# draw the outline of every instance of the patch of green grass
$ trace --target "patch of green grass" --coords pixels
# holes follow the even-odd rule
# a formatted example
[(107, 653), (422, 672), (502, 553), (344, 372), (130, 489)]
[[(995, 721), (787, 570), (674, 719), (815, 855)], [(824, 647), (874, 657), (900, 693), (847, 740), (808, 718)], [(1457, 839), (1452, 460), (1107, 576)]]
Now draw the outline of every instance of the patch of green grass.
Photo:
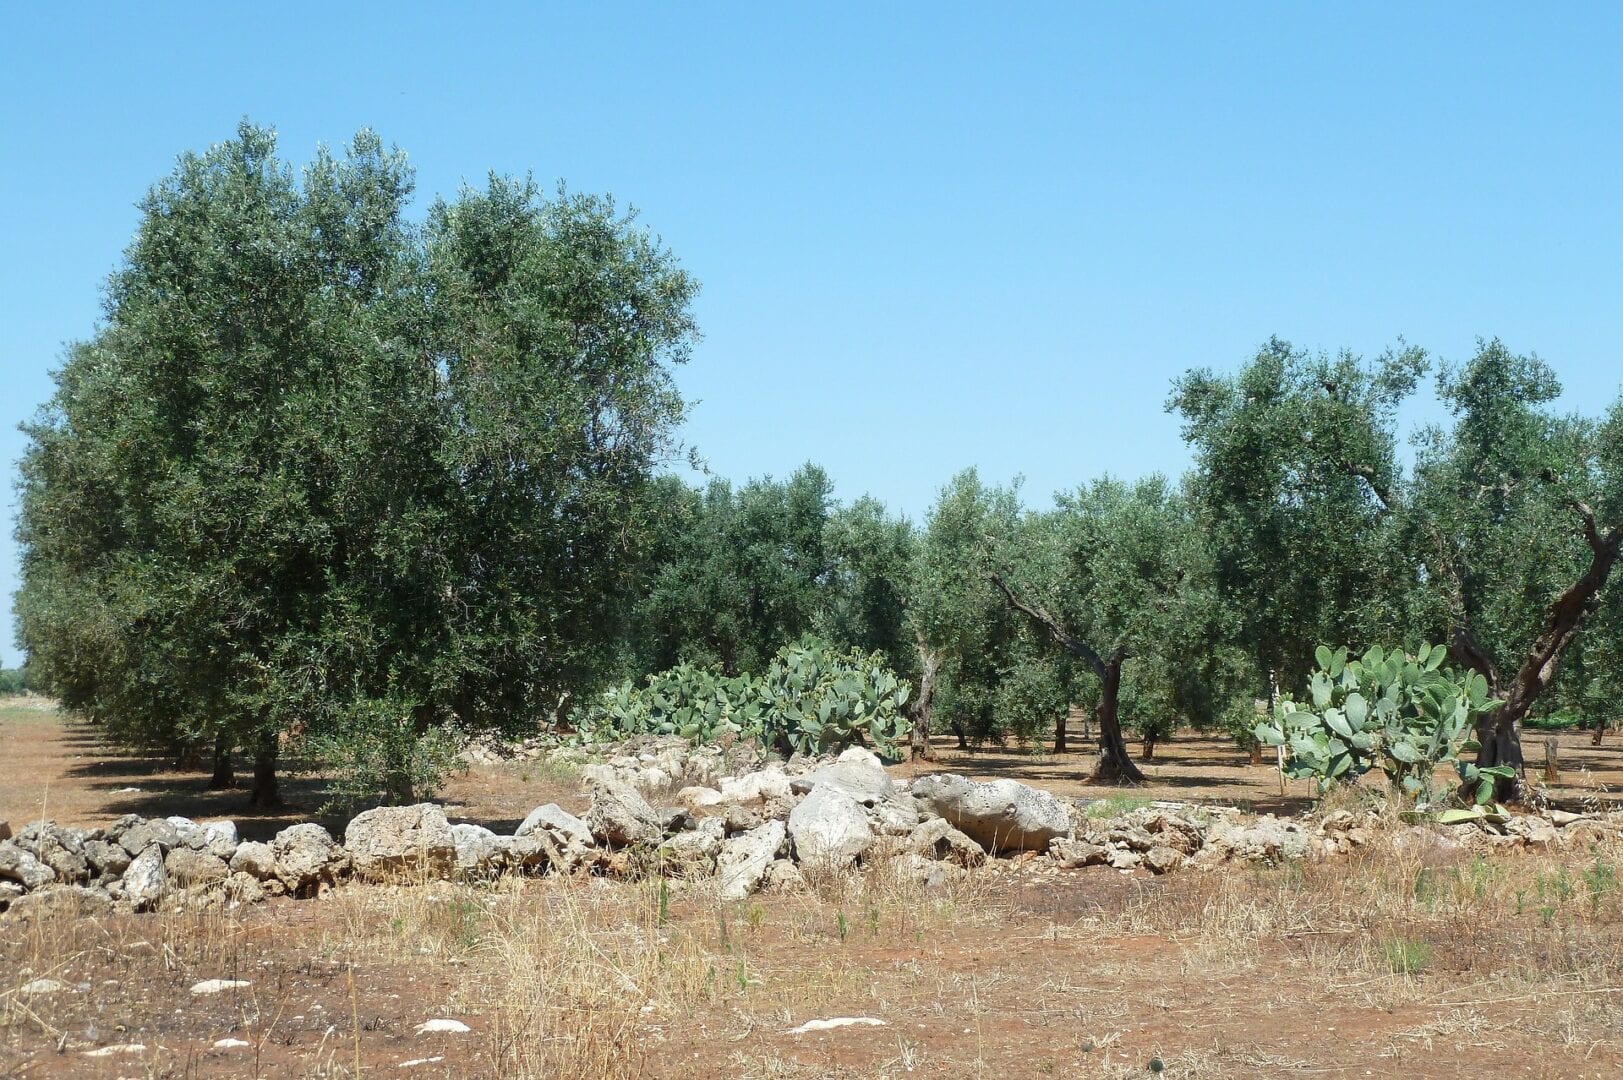
[(1125, 795), (1111, 795), (1088, 803), (1085, 809), (1085, 816), (1091, 819), (1100, 819), (1116, 817), (1148, 806), (1152, 800), (1144, 797)]
[(1433, 955), (1431, 947), (1426, 942), (1396, 937), (1386, 942), (1384, 948), (1385, 960), (1394, 973), (1412, 976), (1420, 974), (1430, 963)]

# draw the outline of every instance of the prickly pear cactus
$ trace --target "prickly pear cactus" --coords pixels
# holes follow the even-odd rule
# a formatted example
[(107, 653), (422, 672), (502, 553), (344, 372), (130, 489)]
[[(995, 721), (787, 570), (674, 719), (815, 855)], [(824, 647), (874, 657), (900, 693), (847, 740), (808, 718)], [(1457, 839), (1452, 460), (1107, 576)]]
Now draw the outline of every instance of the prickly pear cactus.
[(1319, 667), (1310, 678), (1306, 702), (1284, 697), (1270, 720), (1257, 724), (1252, 733), (1265, 745), (1286, 748), (1286, 775), (1314, 780), (1321, 794), (1336, 783), (1352, 780), (1379, 766), (1393, 786), (1419, 799), (1435, 796), (1433, 775), (1438, 765), (1455, 764), (1463, 780), (1472, 781), (1486, 771), (1460, 759), (1460, 752), (1476, 750), (1470, 739), (1474, 718), (1492, 705), (1486, 681), (1478, 673), (1460, 673), (1444, 666), (1445, 647), (1424, 645), (1416, 654), (1373, 647), (1360, 658), (1350, 660), (1347, 650), (1320, 646), (1315, 654)]

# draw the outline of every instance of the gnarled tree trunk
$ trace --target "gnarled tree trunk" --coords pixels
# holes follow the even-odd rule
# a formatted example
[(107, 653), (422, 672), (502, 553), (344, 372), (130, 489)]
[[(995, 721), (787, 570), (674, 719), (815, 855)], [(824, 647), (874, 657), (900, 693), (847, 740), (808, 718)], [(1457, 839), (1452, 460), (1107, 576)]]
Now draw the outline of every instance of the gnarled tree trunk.
[(919, 687), (909, 707), (911, 724), (910, 739), (910, 758), (914, 760), (928, 760), (934, 758), (930, 743), (931, 711), (936, 680), (941, 662), (940, 653), (927, 644), (922, 634), (916, 634), (920, 664), (920, 676)]
[(235, 778), (231, 756), (231, 742), (227, 735), (222, 732), (216, 736), (213, 758), (213, 773), (208, 786), (210, 790), (219, 790), (235, 787)]
[(253, 778), (250, 793), (249, 805), (253, 808), (276, 808), (282, 805), (277, 774), (278, 744), (275, 735), (263, 736), (255, 753)]
[(1106, 659), (1088, 644), (1075, 637), (1053, 616), (1044, 609), (1021, 600), (997, 573), (990, 578), (1003, 593), (1010, 606), (1027, 615), (1047, 632), (1057, 643), (1087, 664), (1101, 681), (1102, 691), (1098, 711), (1100, 758), (1095, 774), (1096, 779), (1112, 781), (1143, 782), (1145, 778), (1128, 753), (1119, 723), (1119, 694), (1122, 665), (1130, 655), (1124, 647), (1119, 647)]
[[(1546, 617), (1543, 628), (1526, 653), (1499, 706), (1484, 713), (1475, 725), (1479, 746), (1476, 764), (1483, 767), (1509, 765), (1521, 776), (1524, 765), (1520, 728), (1533, 703), (1554, 678), (1561, 654), (1572, 641), (1598, 597), (1623, 548), (1623, 525), (1601, 535), (1590, 507), (1580, 501), (1575, 504), (1583, 518), (1585, 537), (1592, 552), (1590, 564), (1582, 575), (1556, 598)], [(1499, 689), (1493, 667), (1466, 630), (1457, 628), (1449, 651), (1461, 662), (1484, 675), (1496, 697)], [(1502, 799), (1514, 798), (1519, 785), (1515, 778), (1496, 782), (1496, 795)]]

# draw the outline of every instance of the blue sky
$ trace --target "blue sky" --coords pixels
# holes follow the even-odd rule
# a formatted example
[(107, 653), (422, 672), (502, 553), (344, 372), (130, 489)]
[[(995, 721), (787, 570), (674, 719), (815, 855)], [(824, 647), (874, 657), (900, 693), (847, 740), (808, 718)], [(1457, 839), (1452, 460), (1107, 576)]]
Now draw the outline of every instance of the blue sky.
[[(411, 154), (422, 201), (493, 171), (527, 172), (634, 204), (705, 286), (696, 309), (706, 336), (679, 381), (700, 403), (686, 432), (716, 473), (737, 479), (822, 462), (845, 499), (868, 492), (919, 516), (951, 473), (970, 464), (999, 481), (1021, 474), (1033, 502), (1101, 473), (1180, 472), (1189, 457), (1163, 407), (1171, 379), (1191, 365), (1233, 369), (1272, 333), (1315, 347), (1376, 352), (1402, 336), (1447, 358), (1465, 358), (1479, 334), (1546, 356), (1565, 380), (1568, 408), (1595, 413), (1619, 393), (1623, 231), (1623, 8), (1593, 5), (1397, 4), (1025, 5), (837, 5), (785, 14), (775, 5), (285, 5), (13, 7), (0, 48), (0, 456), (10, 476), (23, 444), (14, 427), (48, 397), (62, 343), (93, 331), (102, 283), (134, 231), (136, 199), (185, 151), (228, 137), (241, 115), (275, 126), (290, 161), (369, 125)], [(8, 535), (0, 546), (0, 592), (15, 589), (16, 551)], [(8, 633), (0, 633), (3, 663), (20, 659)]]

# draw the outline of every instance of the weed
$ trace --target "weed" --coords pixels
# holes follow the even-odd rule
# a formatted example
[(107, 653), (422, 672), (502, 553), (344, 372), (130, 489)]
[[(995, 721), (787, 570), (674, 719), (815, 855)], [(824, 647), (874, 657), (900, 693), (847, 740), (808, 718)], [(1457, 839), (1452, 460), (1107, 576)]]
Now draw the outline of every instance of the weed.
[(1430, 963), (1433, 955), (1431, 947), (1423, 941), (1394, 937), (1385, 943), (1384, 953), (1387, 964), (1394, 973), (1412, 976), (1420, 974)]

